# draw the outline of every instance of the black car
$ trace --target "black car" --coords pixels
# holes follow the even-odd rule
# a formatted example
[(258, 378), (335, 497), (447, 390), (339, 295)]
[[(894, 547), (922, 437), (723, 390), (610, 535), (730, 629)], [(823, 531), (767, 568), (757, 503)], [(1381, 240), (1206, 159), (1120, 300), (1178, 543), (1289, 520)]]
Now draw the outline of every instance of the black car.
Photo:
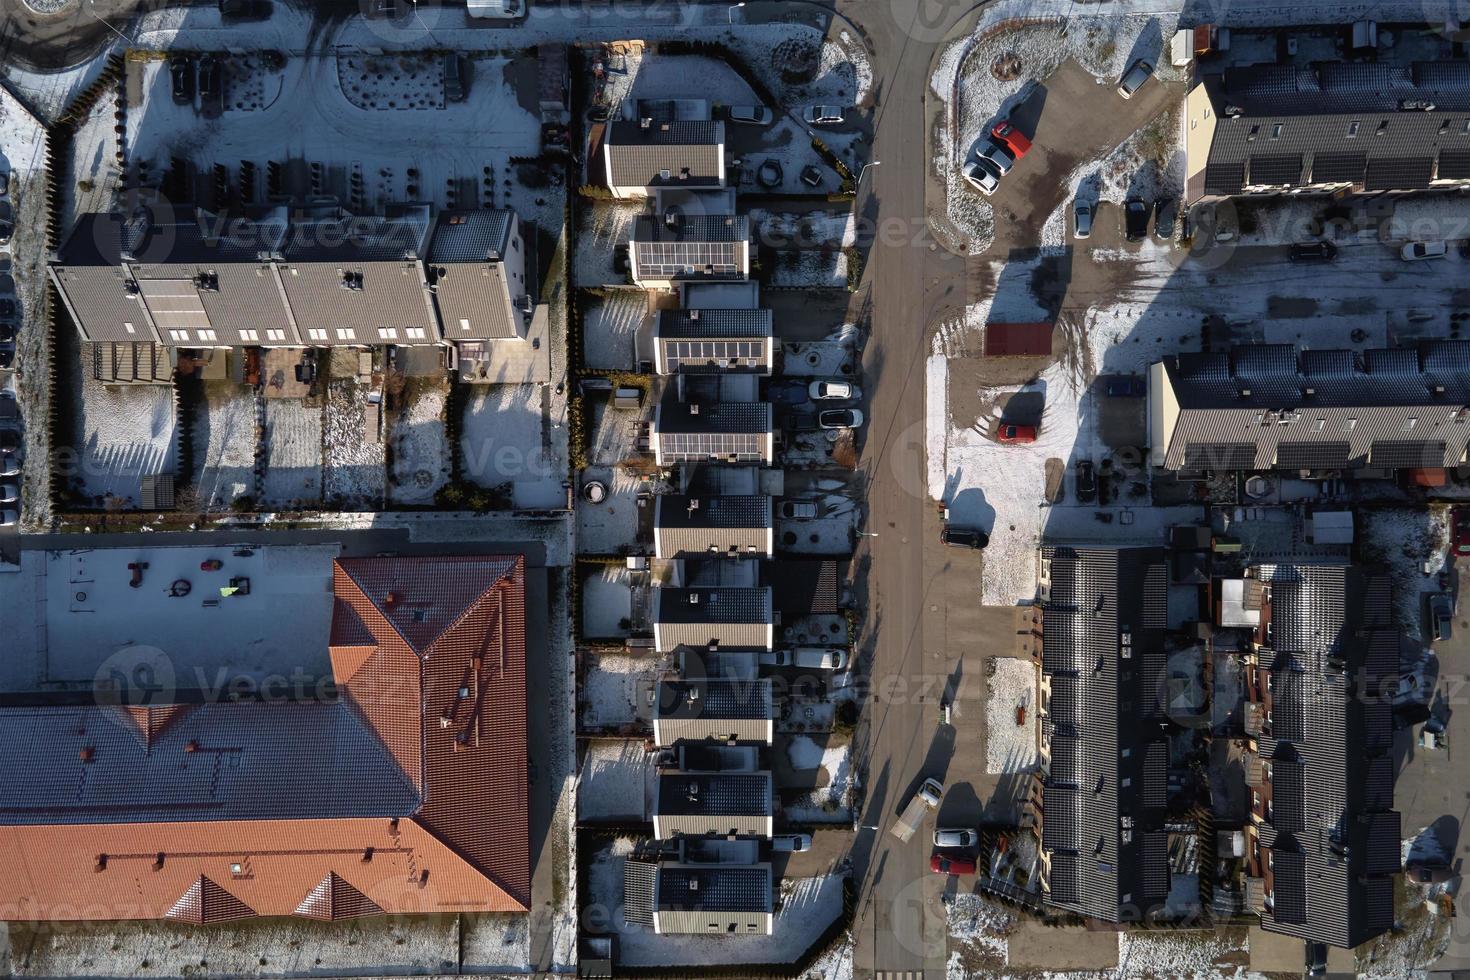
[(1337, 255), (1337, 248), (1333, 243), (1326, 241), (1318, 241), (1306, 243), (1295, 243), (1290, 246), (1288, 256), (1291, 261), (1331, 261)]
[(20, 449), (21, 442), (20, 433), (13, 429), (0, 429), (0, 450), (14, 452)]
[(0, 298), (0, 319), (7, 320), (15, 318), (17, 310), (16, 302), (12, 299), (8, 298)]
[(1147, 233), (1147, 228), (1150, 212), (1149, 206), (1140, 197), (1131, 197), (1126, 200), (1124, 207), (1125, 215), (1125, 234), (1128, 241), (1134, 242), (1143, 240)]
[(183, 55), (177, 55), (170, 59), (169, 68), (172, 87), (172, 97), (175, 104), (184, 105), (192, 103), (195, 90), (195, 67), (191, 58)]
[(1077, 463), (1076, 476), (1076, 494), (1078, 502), (1083, 503), (1090, 502), (1096, 498), (1097, 490), (1097, 485), (1092, 462), (1085, 460)]
[(1147, 386), (1143, 379), (1136, 375), (1115, 375), (1108, 378), (1105, 384), (1105, 391), (1108, 397), (1144, 397), (1147, 393)]
[(200, 60), (198, 66), (198, 86), (201, 103), (206, 107), (222, 102), (222, 75), (220, 63), (213, 55), (204, 55)]
[(13, 324), (0, 322), (0, 343), (14, 343), (16, 336), (16, 329)]
[(984, 549), (988, 544), (988, 536), (983, 532), (975, 529), (961, 528), (954, 528), (946, 526), (942, 531), (941, 537), (942, 543), (949, 546), (966, 547), (973, 549)]

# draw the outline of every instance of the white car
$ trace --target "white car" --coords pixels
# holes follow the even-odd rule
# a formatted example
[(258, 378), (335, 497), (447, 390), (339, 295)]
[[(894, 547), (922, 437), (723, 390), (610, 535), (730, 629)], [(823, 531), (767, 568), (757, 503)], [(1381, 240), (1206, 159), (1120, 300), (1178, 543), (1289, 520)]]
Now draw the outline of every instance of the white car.
[(965, 849), (977, 846), (979, 841), (978, 831), (972, 829), (962, 828), (937, 828), (933, 834), (933, 843), (936, 848), (948, 848)]
[(989, 197), (998, 187), (1000, 176), (979, 161), (972, 161), (966, 164), (962, 172), (964, 179), (981, 192)]
[(977, 159), (990, 164), (992, 168), (1002, 176), (1008, 174), (1014, 165), (1015, 160), (1004, 148), (992, 142), (987, 142), (977, 150)]
[(843, 381), (814, 381), (809, 384), (808, 390), (811, 400), (856, 400), (861, 398), (861, 391), (851, 383)]
[(791, 651), (791, 658), (795, 666), (806, 669), (818, 669), (838, 671), (845, 669), (847, 665), (847, 652), (841, 648), (817, 647), (802, 647), (798, 646)]
[(780, 506), (780, 516), (786, 520), (815, 519), (820, 515), (817, 503), (812, 501), (794, 501), (783, 501)]
[(804, 118), (807, 123), (817, 125), (830, 125), (841, 124), (844, 120), (843, 110), (839, 107), (822, 105), (807, 106), (804, 112)]
[(818, 416), (819, 426), (824, 429), (860, 428), (864, 421), (863, 413), (857, 409), (835, 409), (820, 412)]
[(780, 835), (771, 837), (771, 849), (776, 852), (804, 852), (810, 850), (812, 843), (812, 837), (807, 834), (796, 834), (792, 835)]
[(1443, 241), (1432, 241), (1430, 242), (1411, 242), (1404, 245), (1401, 250), (1401, 258), (1406, 261), (1426, 260), (1447, 257), (1447, 244)]
[(18, 521), (18, 513), (12, 509), (0, 509), (0, 527), (6, 527), (15, 525)]
[(7, 481), (0, 484), (0, 503), (14, 503), (20, 501), (20, 488), (15, 482)]
[(773, 111), (768, 107), (757, 105), (731, 105), (727, 111), (727, 117), (732, 122), (764, 126), (770, 125), (774, 118)]

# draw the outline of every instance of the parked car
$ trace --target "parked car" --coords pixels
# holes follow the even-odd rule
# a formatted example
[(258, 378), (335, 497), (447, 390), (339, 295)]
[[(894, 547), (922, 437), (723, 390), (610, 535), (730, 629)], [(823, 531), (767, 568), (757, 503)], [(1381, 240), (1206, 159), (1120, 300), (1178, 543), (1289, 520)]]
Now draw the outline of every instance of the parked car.
[(1401, 250), (1401, 258), (1406, 261), (1426, 260), (1445, 257), (1447, 253), (1447, 244), (1443, 241), (1433, 241), (1431, 242), (1411, 242), (1404, 245)]
[(811, 382), (808, 387), (808, 392), (811, 399), (816, 400), (856, 400), (861, 398), (861, 392), (857, 387), (849, 382), (837, 380), (820, 380)]
[(806, 107), (803, 116), (807, 123), (817, 125), (832, 125), (841, 124), (844, 120), (843, 110), (839, 107), (823, 105), (815, 105)]
[(1134, 196), (1127, 199), (1124, 206), (1125, 220), (1125, 236), (1128, 241), (1141, 241), (1146, 235), (1150, 209), (1141, 197)]
[(1108, 397), (1144, 397), (1147, 393), (1147, 385), (1142, 377), (1135, 375), (1114, 375), (1108, 377), (1105, 386), (1105, 391)]
[(11, 221), (0, 219), (0, 246), (4, 246), (10, 243), (13, 232), (13, 225)]
[(183, 106), (192, 103), (195, 90), (195, 68), (193, 60), (185, 55), (176, 55), (170, 59), (169, 67), (173, 102)]
[(974, 549), (984, 549), (988, 544), (988, 535), (976, 529), (960, 528), (946, 526), (942, 529), (941, 538), (942, 543), (948, 546), (963, 547)]
[(1470, 555), (1470, 507), (1456, 506), (1451, 511), (1452, 542), (1455, 553), (1461, 555)]
[(847, 652), (841, 648), (831, 647), (795, 647), (791, 652), (793, 665), (800, 668), (840, 671), (847, 667)]
[(4, 322), (0, 322), (0, 343), (13, 343), (16, 338), (16, 329), (13, 323)]
[(797, 381), (773, 383), (768, 389), (767, 397), (773, 404), (784, 405), (804, 405), (809, 403), (810, 399), (808, 386)]
[(5, 298), (0, 298), (0, 319), (10, 320), (14, 318), (17, 312), (17, 307), (15, 299)]
[(1096, 479), (1092, 462), (1084, 459), (1077, 464), (1075, 480), (1075, 487), (1078, 503), (1088, 503), (1096, 499), (1097, 489)]
[(9, 184), (9, 175), (8, 171), (0, 171), (0, 197), (8, 196)]
[(20, 501), (20, 489), (18, 484), (12, 481), (0, 482), (0, 503), (14, 503)]
[(1001, 145), (987, 141), (977, 149), (977, 158), (991, 165), (991, 168), (1001, 176), (1007, 175), (1014, 166), (1015, 160)]
[(0, 452), (14, 453), (20, 449), (21, 444), (21, 440), (19, 432), (13, 429), (5, 428), (0, 428)]
[(1336, 245), (1326, 240), (1306, 243), (1295, 243), (1290, 246), (1288, 256), (1291, 261), (1330, 261), (1336, 257), (1337, 251)]
[(1452, 631), (1453, 605), (1450, 596), (1443, 593), (1438, 593), (1430, 596), (1429, 601), (1429, 608), (1433, 638), (1436, 642), (1451, 639)]
[(0, 509), (0, 527), (7, 527), (17, 525), (19, 517), (17, 510), (12, 509)]
[(10, 368), (14, 365), (15, 351), (15, 346), (13, 342), (0, 342), (0, 368)]
[(768, 107), (757, 105), (731, 105), (727, 111), (727, 119), (732, 122), (764, 126), (769, 125), (773, 122), (774, 116), (773, 111)]
[(782, 501), (780, 508), (780, 516), (784, 519), (790, 520), (797, 519), (814, 519), (818, 517), (818, 507), (816, 503), (811, 501)]
[(794, 834), (792, 835), (781, 835), (773, 836), (771, 840), (771, 849), (776, 852), (804, 852), (810, 850), (812, 843), (812, 837), (807, 834)]
[(1091, 233), (1094, 213), (1092, 206), (1079, 201), (1074, 201), (1073, 215), (1074, 221), (1074, 236), (1078, 239), (1087, 239)]
[(1010, 424), (1001, 424), (998, 428), (996, 438), (998, 442), (1005, 444), (1027, 444), (1035, 442), (1038, 434), (1035, 426), (1029, 426)]
[(973, 859), (936, 852), (931, 857), (930, 867), (932, 872), (945, 875), (953, 876), (976, 873), (976, 866)]
[(778, 650), (776, 651), (766, 651), (758, 653), (758, 662), (760, 666), (771, 667), (790, 667), (792, 662), (790, 650)]
[(973, 848), (978, 845), (979, 839), (978, 832), (972, 829), (964, 828), (937, 828), (933, 834), (933, 843), (936, 848), (961, 849)]
[(862, 426), (864, 421), (863, 413), (857, 409), (840, 409), (823, 411), (818, 416), (819, 427), (827, 429), (858, 428)]
[(21, 466), (19, 458), (12, 452), (0, 453), (0, 477), (11, 477), (19, 475), (21, 471)]
[(978, 190), (988, 196), (992, 195), (999, 185), (999, 174), (994, 171), (985, 163), (977, 159), (966, 164), (962, 171), (962, 177)]
[(445, 99), (450, 102), (463, 102), (468, 96), (468, 77), (466, 61), (463, 56), (455, 52), (449, 52), (444, 55), (442, 64), (443, 86)]
[(1137, 92), (1152, 75), (1153, 67), (1151, 63), (1144, 59), (1136, 59), (1125, 72), (1115, 89), (1122, 98), (1129, 99)]
[(1018, 161), (1028, 152), (1032, 145), (1031, 140), (1023, 134), (1008, 120), (1003, 120), (994, 125), (991, 130), (991, 136), (1002, 143), (1009, 151), (1011, 156)]

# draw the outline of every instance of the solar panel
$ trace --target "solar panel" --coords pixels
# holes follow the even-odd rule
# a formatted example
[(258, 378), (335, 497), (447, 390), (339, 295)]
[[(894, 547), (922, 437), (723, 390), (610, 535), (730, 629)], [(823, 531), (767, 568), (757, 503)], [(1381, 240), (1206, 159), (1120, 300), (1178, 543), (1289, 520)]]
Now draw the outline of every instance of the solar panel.
[(1366, 372), (1372, 375), (1410, 376), (1419, 374), (1419, 361), (1417, 351), (1403, 348), (1387, 348), (1364, 351), (1364, 365)]
[(1443, 467), (1447, 444), (1443, 441), (1423, 440), (1402, 440), (1397, 441), (1375, 441), (1371, 446), (1369, 454), (1369, 465), (1376, 467), (1395, 468)]
[(768, 869), (735, 867), (683, 868), (665, 866), (660, 868), (658, 887), (658, 904), (661, 909), (692, 909), (733, 912), (769, 910), (772, 899)]
[(1356, 371), (1356, 362), (1354, 352), (1349, 350), (1306, 350), (1301, 353), (1301, 369), (1303, 374), (1312, 378), (1336, 378), (1351, 377)]
[(1425, 373), (1451, 375), (1463, 375), (1470, 374), (1470, 341), (1441, 340), (1424, 343), (1421, 348)]
[(1427, 154), (1419, 157), (1396, 157), (1374, 158), (1369, 160), (1364, 185), (1366, 190), (1394, 190), (1427, 188), (1432, 180), (1434, 157)]
[(1300, 924), (1306, 921), (1305, 855), (1300, 852), (1273, 850), (1272, 855), (1274, 895), (1274, 915), (1277, 920), (1284, 923)]
[(1278, 832), (1300, 832), (1305, 826), (1305, 806), (1304, 767), (1298, 759), (1278, 759), (1271, 762), (1272, 823)]
[(1311, 179), (1313, 183), (1362, 183), (1367, 165), (1366, 153), (1315, 153), (1312, 162)]
[(1237, 378), (1257, 379), (1267, 377), (1295, 376), (1298, 372), (1296, 348), (1289, 344), (1262, 345), (1234, 348), (1231, 353), (1233, 371)]
[(1244, 163), (1240, 161), (1226, 163), (1207, 163), (1205, 170), (1204, 185), (1207, 194), (1231, 195), (1239, 193), (1244, 185)]
[(1293, 185), (1301, 182), (1303, 157), (1300, 153), (1292, 155), (1253, 155), (1249, 158), (1250, 168), (1249, 183), (1253, 185)]
[(1470, 149), (1443, 149), (1439, 152), (1437, 175), (1440, 180), (1459, 180), (1470, 179)]
[(1278, 445), (1275, 464), (1276, 468), (1289, 470), (1337, 468), (1344, 465), (1350, 460), (1350, 443), (1346, 441), (1323, 441), (1321, 442), (1283, 442)]
[(1254, 468), (1257, 448), (1254, 444), (1196, 443), (1186, 447), (1184, 455), (1183, 469), (1190, 472), (1243, 470)]

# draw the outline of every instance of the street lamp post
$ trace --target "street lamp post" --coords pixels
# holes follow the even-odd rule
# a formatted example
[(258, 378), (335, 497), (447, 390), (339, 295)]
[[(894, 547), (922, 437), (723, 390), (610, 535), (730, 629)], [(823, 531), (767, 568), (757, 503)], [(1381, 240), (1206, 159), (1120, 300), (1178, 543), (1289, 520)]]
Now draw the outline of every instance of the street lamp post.
[(727, 13), (727, 24), (733, 25), (733, 11), (736, 9), (742, 8), (747, 4), (744, 2), (738, 2), (728, 6)]
[(881, 161), (875, 160), (866, 164), (861, 168), (858, 176), (854, 184), (855, 188), (860, 185), (864, 175), (869, 168), (875, 167), (881, 165)]
[(131, 43), (129, 38), (110, 23), (95, 12), (93, 8), (95, 0), (87, 0), (86, 9), (90, 15), (101, 23), (126, 43)]

